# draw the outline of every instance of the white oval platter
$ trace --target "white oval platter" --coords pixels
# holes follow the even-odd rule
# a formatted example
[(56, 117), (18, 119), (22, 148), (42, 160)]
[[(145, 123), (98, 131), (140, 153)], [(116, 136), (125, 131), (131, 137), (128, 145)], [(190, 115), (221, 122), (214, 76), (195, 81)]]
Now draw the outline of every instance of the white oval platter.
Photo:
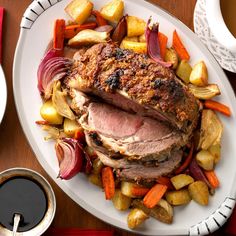
[[(48, 44), (52, 37), (53, 25), (55, 19), (60, 18), (68, 18), (63, 8), (68, 4), (69, 0), (35, 0), (27, 9), (22, 19), (19, 39), (15, 54), (13, 73), (14, 96), (19, 118), (26, 136), (37, 158), (43, 167), (56, 183), (76, 202), (87, 211), (104, 221), (117, 227), (128, 230), (126, 219), (128, 212), (119, 212), (113, 206), (111, 201), (106, 201), (102, 190), (89, 183), (85, 175), (79, 174), (69, 181), (65, 181), (57, 179), (58, 169), (58, 165), (53, 142), (45, 142), (43, 138), (46, 134), (35, 123), (36, 120), (41, 120), (39, 110), (42, 103), (37, 87), (37, 68)], [(230, 215), (235, 204), (236, 188), (235, 182), (236, 164), (236, 148), (234, 135), (236, 134), (235, 116), (236, 110), (236, 100), (232, 89), (223, 71), (213, 57), (206, 48), (192, 31), (182, 23), (161, 9), (149, 3), (142, 0), (125, 0), (125, 10), (128, 14), (137, 16), (147, 20), (151, 14), (155, 20), (160, 21), (160, 30), (169, 37), (169, 43), (171, 43), (173, 30), (177, 29), (191, 55), (191, 59), (190, 63), (193, 64), (200, 60), (205, 60), (209, 73), (210, 82), (216, 83), (220, 86), (222, 93), (218, 100), (228, 105), (232, 111), (232, 116), (229, 118), (219, 115), (225, 127), (222, 145), (222, 159), (216, 170), (221, 183), (221, 187), (216, 192), (214, 196), (210, 198), (210, 204), (206, 207), (201, 206), (192, 201), (189, 205), (175, 208), (174, 219), (173, 224), (169, 225), (164, 224), (152, 219), (147, 220), (142, 226), (133, 232), (148, 235), (200, 235), (207, 234), (216, 230), (225, 222)], [(93, 0), (96, 9), (100, 9), (108, 0)]]

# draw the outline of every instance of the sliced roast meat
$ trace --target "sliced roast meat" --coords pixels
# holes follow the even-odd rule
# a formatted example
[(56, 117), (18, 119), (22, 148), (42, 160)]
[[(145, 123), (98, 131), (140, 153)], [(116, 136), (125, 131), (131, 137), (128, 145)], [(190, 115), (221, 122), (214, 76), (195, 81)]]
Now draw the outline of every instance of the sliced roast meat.
[(77, 58), (66, 81), (68, 87), (73, 87), (87, 93), (91, 93), (101, 97), (107, 102), (112, 104), (127, 111), (132, 111), (139, 114), (157, 119), (166, 121), (174, 127), (187, 133), (190, 134), (195, 127), (197, 122), (199, 107), (197, 101), (191, 93), (186, 85), (181, 82), (170, 69), (164, 67), (143, 54), (138, 54), (128, 50), (121, 49), (113, 44), (97, 44), (88, 49), (83, 55)]

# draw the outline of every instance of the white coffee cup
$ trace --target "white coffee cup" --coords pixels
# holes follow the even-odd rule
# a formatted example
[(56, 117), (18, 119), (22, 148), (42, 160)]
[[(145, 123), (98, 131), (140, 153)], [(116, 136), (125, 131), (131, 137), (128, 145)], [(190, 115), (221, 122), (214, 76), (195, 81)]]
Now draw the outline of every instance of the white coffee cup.
[(223, 18), (220, 5), (220, 0), (206, 0), (206, 15), (211, 32), (213, 33), (218, 42), (226, 48), (231, 52), (235, 54), (236, 54), (236, 39), (229, 30), (226, 25)]

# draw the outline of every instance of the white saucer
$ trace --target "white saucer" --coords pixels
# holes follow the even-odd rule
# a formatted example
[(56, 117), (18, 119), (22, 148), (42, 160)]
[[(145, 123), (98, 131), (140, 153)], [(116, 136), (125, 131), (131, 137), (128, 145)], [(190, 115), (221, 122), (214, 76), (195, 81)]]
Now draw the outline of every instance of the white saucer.
[(236, 55), (233, 54), (227, 49), (220, 44), (218, 42), (210, 30), (207, 20), (206, 16), (205, 5), (205, 1), (207, 0), (198, 0), (195, 7), (194, 14), (194, 30), (200, 39), (207, 47), (211, 52), (215, 58), (219, 63), (221, 67), (229, 71), (236, 73)]

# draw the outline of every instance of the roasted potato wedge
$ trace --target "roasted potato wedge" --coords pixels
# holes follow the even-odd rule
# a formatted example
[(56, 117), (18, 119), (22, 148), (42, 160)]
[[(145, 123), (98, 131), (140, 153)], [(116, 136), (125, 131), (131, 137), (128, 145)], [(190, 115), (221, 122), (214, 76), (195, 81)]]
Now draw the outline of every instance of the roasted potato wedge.
[(220, 90), (217, 84), (210, 84), (204, 87), (194, 86), (196, 85), (190, 84), (189, 83), (189, 88), (190, 90), (196, 98), (204, 100), (210, 99), (216, 96), (221, 94)]
[(124, 195), (122, 193), (120, 189), (116, 189), (115, 192), (115, 194), (113, 198), (112, 199), (113, 205), (114, 205), (116, 209), (123, 211), (123, 210), (127, 210), (130, 206), (131, 202), (131, 198)]
[(132, 189), (135, 184), (130, 182), (122, 181), (121, 184), (121, 190), (122, 194), (131, 198), (135, 198), (135, 197), (132, 193)]
[(130, 37), (143, 35), (145, 31), (146, 23), (144, 20), (135, 16), (127, 16), (126, 20), (127, 22), (127, 36)]
[(91, 183), (100, 187), (102, 187), (102, 182), (101, 175), (99, 174), (91, 173), (90, 175), (89, 173), (88, 179), (90, 183), (91, 181)]
[(140, 35), (138, 38), (140, 43), (141, 42), (146, 42), (146, 39), (145, 34)]
[(67, 118), (64, 119), (63, 127), (64, 133), (70, 137), (74, 137), (76, 131), (81, 130), (82, 130), (82, 128), (76, 120), (71, 120)]
[(63, 120), (63, 118), (57, 111), (57, 110), (53, 104), (51, 100), (48, 100), (41, 106), (40, 110), (40, 114), (42, 118), (46, 121), (47, 121), (51, 124), (56, 124), (54, 125), (62, 124)]
[(205, 182), (201, 181), (195, 181), (195, 182), (189, 185), (188, 187), (189, 193), (193, 200), (202, 205), (208, 205), (209, 198), (209, 194), (208, 187)]
[(136, 228), (141, 224), (147, 219), (148, 219), (148, 215), (144, 213), (141, 209), (135, 208), (131, 210), (129, 214), (127, 220), (128, 226), (131, 230), (132, 229)]
[(124, 2), (121, 0), (114, 0), (108, 3), (104, 6), (102, 8), (100, 11), (100, 12), (103, 17), (103, 18), (107, 20), (115, 23), (119, 21), (123, 15), (124, 7)]
[(166, 201), (167, 200), (161, 199), (155, 207), (150, 209), (151, 208), (148, 208), (144, 205), (142, 200), (136, 199), (132, 202), (132, 206), (133, 206), (142, 210), (148, 215), (153, 217), (158, 220), (164, 223), (171, 224), (173, 220), (173, 210), (172, 206)]
[(178, 175), (177, 175), (173, 177), (170, 179), (172, 183), (176, 190), (178, 190), (194, 182), (194, 180), (190, 175), (184, 174), (180, 174)]
[(94, 30), (88, 29), (86, 29), (79, 32), (79, 33), (68, 41), (68, 45), (73, 46), (89, 45), (99, 43), (106, 43), (109, 38), (109, 33), (107, 32), (99, 32)]
[(164, 59), (166, 62), (171, 62), (172, 64), (172, 68), (175, 69), (177, 68), (178, 64), (178, 56), (176, 52), (173, 48), (166, 48), (166, 51)]
[(133, 36), (135, 37), (127, 37), (127, 36), (122, 40), (134, 42), (139, 42), (139, 37)]
[(192, 69), (192, 68), (189, 63), (185, 60), (181, 60), (176, 70), (176, 74), (181, 80), (187, 84), (189, 83), (189, 79)]
[(196, 160), (199, 166), (201, 166), (203, 169), (208, 171), (213, 170), (214, 166), (214, 159), (213, 155), (208, 151), (206, 150), (203, 150), (199, 151), (196, 155)]
[(223, 126), (220, 120), (215, 112), (209, 109), (204, 109), (202, 112), (201, 123), (200, 138), (199, 143), (199, 147), (197, 148), (207, 150), (210, 146), (218, 144), (220, 144), (221, 138), (223, 131)]
[(191, 198), (187, 189), (183, 189), (181, 190), (171, 191), (166, 193), (165, 196), (167, 201), (172, 205), (176, 206), (180, 205), (184, 205), (188, 204), (191, 200)]
[(146, 54), (147, 52), (147, 44), (144, 42), (136, 42), (128, 41), (124, 39), (125, 40), (122, 40), (120, 47), (120, 48), (125, 49), (133, 50), (133, 51), (138, 53), (142, 53)]
[(208, 85), (208, 73), (207, 68), (204, 61), (201, 61), (194, 65), (194, 66), (189, 79), (191, 83), (197, 86), (204, 86)]
[(214, 159), (214, 164), (216, 164), (220, 161), (221, 153), (221, 146), (218, 142), (218, 144), (213, 145), (208, 148), (208, 151), (213, 155)]
[(104, 166), (100, 159), (98, 158), (96, 158), (93, 162), (93, 167), (92, 172), (95, 174), (100, 174), (102, 169)]
[(79, 24), (83, 24), (91, 14), (93, 7), (93, 3), (88, 0), (73, 0), (66, 6), (65, 11), (75, 22)]

